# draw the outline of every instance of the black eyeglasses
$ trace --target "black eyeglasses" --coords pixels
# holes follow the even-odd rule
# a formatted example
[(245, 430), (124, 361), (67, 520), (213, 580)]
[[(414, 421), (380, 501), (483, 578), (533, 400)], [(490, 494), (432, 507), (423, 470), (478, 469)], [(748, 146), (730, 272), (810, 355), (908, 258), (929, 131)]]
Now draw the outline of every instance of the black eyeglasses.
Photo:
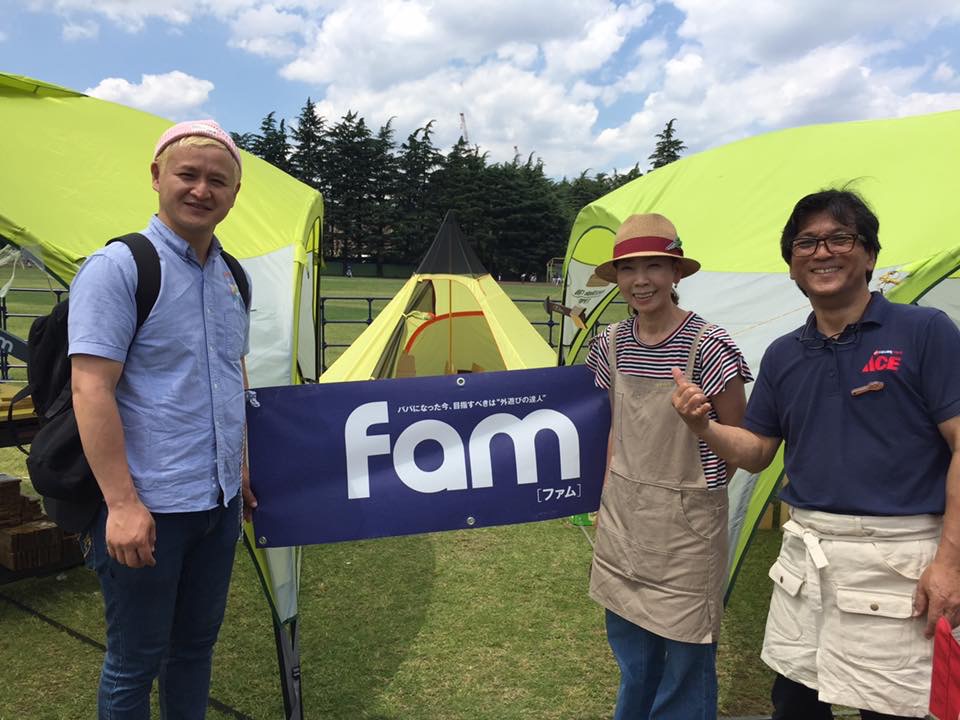
[(813, 331), (814, 326), (809, 324), (805, 326), (799, 338), (800, 343), (806, 348), (814, 350), (818, 350), (830, 346), (843, 346), (855, 344), (858, 340), (860, 335), (860, 323), (858, 322), (852, 325), (848, 325), (837, 335), (826, 337), (810, 336), (806, 334), (810, 331)]
[(857, 239), (863, 240), (861, 235), (846, 233), (838, 233), (822, 237), (802, 236), (794, 239), (791, 246), (793, 256), (802, 257), (811, 256), (815, 254), (821, 242), (831, 254), (843, 254), (851, 252), (855, 245)]

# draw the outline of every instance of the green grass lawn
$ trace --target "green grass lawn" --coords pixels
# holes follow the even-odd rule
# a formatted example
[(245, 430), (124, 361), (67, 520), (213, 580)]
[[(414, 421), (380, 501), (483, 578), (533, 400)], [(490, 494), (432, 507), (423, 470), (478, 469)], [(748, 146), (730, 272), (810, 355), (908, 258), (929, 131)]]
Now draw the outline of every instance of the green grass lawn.
[[(525, 718), (596, 719), (611, 717), (618, 675), (604, 638), (602, 611), (585, 596), (590, 549), (581, 529), (559, 521), (312, 547), (305, 549), (301, 588), (302, 678), (306, 718), (433, 720)], [(102, 609), (95, 576), (80, 567), (63, 575), (0, 586), (0, 718), (94, 718), (100, 654), (97, 649), (35, 617), (26, 607), (90, 638), (103, 643)], [(212, 697), (252, 719), (283, 716), (269, 613), (247, 555), (238, 553), (225, 623), (214, 661)], [(752, 550), (724, 620), (719, 658), (722, 715), (754, 715), (766, 711), (770, 674), (757, 659), (769, 590), (765, 571), (776, 552), (778, 534), (764, 530)], [(211, 710), (209, 718), (231, 717)]]
[[(598, 720), (611, 717), (618, 674), (605, 640), (602, 610), (586, 597), (590, 547), (582, 528), (558, 521), (309, 547), (304, 554), (300, 610), (303, 701), (306, 718), (391, 720), (558, 719)], [(0, 720), (95, 718), (96, 687), (102, 653), (68, 630), (102, 644), (104, 633), (101, 602), (95, 576), (81, 567), (59, 575), (0, 586)], [(209, 711), (208, 718), (280, 718), (282, 709), (270, 615), (249, 557), (239, 549), (225, 622), (214, 660), (212, 697), (240, 714)], [(765, 713), (771, 676), (758, 657), (770, 587), (765, 574), (777, 551), (779, 533), (761, 531), (747, 560), (724, 620), (719, 654), (720, 704), (723, 716)], [(323, 296), (389, 297), (402, 282), (323, 277)], [(511, 297), (541, 300), (560, 291), (549, 285), (506, 284)], [(14, 449), (0, 450), (0, 472), (24, 476), (21, 455)], [(520, 304), (531, 320), (547, 320), (541, 306)], [(355, 338), (362, 326), (335, 326), (341, 338)], [(336, 309), (342, 319), (366, 317), (366, 310)], [(613, 320), (625, 313), (620, 305), (609, 312)]]

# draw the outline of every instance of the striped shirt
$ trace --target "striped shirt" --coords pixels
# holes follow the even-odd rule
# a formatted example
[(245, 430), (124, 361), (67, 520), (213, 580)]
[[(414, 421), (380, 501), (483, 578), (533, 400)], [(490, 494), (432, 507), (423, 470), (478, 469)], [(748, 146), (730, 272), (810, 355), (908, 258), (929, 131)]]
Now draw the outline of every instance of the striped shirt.
[[(690, 351), (696, 336), (708, 322), (691, 311), (677, 328), (667, 338), (655, 345), (646, 345), (636, 337), (634, 322), (626, 321), (619, 324), (617, 335), (617, 369), (623, 374), (663, 380), (672, 380), (672, 368), (677, 367), (685, 371)], [(691, 381), (698, 385), (709, 399), (724, 390), (730, 380), (739, 375), (746, 383), (754, 380), (741, 352), (727, 332), (717, 325), (704, 332), (696, 356)], [(608, 332), (602, 332), (593, 339), (585, 364), (595, 373), (595, 385), (604, 389), (610, 389), (608, 353)], [(699, 453), (708, 488), (718, 488), (727, 484), (726, 463), (699, 439)], [(717, 421), (716, 412), (711, 408), (710, 417)]]

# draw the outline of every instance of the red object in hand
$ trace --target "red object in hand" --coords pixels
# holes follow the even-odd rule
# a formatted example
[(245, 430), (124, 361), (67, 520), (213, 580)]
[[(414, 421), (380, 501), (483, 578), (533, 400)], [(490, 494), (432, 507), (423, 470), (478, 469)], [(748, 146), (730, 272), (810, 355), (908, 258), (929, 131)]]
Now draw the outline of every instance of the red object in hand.
[(934, 639), (933, 666), (929, 709), (932, 715), (939, 720), (960, 720), (960, 644), (954, 636), (949, 622), (945, 617), (941, 617), (937, 624)]

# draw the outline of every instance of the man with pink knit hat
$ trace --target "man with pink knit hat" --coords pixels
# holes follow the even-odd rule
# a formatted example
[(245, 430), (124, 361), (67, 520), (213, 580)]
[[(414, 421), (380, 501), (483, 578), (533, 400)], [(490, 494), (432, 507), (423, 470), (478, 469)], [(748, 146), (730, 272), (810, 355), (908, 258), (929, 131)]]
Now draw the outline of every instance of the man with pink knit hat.
[(89, 256), (70, 285), (69, 332), (73, 402), (85, 454), (105, 499), (82, 538), (87, 565), (98, 573), (105, 604), (107, 643), (98, 696), (99, 718), (147, 720), (150, 716), (150, 693), (154, 679), (159, 677), (161, 715), (165, 718), (204, 718), (208, 698), (213, 650), (222, 620), (244, 505), (254, 507), (244, 462), (244, 356), (249, 348), (248, 277), (223, 250), (213, 231), (232, 209), (240, 187), (241, 157), (231, 137), (213, 120), (179, 122), (160, 136), (149, 165), (160, 208), (141, 233), (157, 253), (160, 271), (159, 293), (145, 320), (138, 318), (138, 283), (142, 276), (129, 246), (115, 242)]

